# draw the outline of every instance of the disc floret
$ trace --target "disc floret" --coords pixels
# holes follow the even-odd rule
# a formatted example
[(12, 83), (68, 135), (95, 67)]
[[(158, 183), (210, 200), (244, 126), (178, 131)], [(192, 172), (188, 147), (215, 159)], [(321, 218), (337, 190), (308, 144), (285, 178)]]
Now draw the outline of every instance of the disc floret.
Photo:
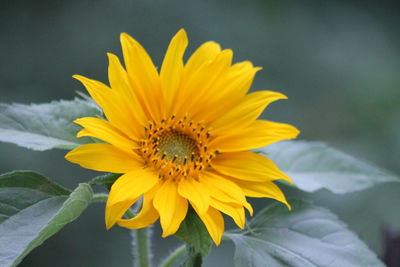
[(147, 165), (158, 171), (160, 179), (172, 179), (178, 181), (183, 178), (193, 178), (197, 180), (199, 172), (211, 167), (210, 162), (218, 152), (217, 150), (211, 150), (207, 147), (211, 137), (210, 130), (206, 128), (203, 122), (195, 122), (192, 120), (189, 121), (187, 115), (180, 119), (173, 115), (168, 119), (163, 119), (159, 122), (149, 121), (148, 125), (145, 129), (145, 138), (141, 140), (141, 147), (138, 152), (144, 159)]

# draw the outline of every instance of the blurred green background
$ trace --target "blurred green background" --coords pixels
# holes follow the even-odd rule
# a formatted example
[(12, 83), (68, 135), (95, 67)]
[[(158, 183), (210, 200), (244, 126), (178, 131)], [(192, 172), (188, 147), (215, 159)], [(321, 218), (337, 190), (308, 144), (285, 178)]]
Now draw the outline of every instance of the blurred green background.
[[(357, 0), (323, 1), (253, 0), (249, 1), (227, 0), (223, 1), (147, 0), (132, 1), (124, 0), (14, 1), (2, 0), (0, 4), (0, 45), (2, 61), (0, 65), (0, 102), (46, 102), (56, 99), (73, 99), (76, 90), (83, 91), (83, 87), (70, 77), (75, 73), (107, 82), (107, 51), (121, 55), (119, 43), (119, 32), (127, 32), (141, 42), (151, 55), (156, 64), (160, 64), (170, 38), (182, 27), (187, 30), (190, 42), (186, 56), (204, 41), (215, 40), (225, 48), (232, 48), (235, 53), (235, 61), (250, 60), (256, 65), (264, 68), (257, 76), (252, 90), (268, 89), (285, 93), (290, 99), (271, 105), (263, 116), (268, 119), (295, 124), (302, 132), (299, 139), (325, 141), (331, 145), (357, 157), (374, 163), (400, 174), (400, 34), (399, 1), (361, 1)], [(27, 257), (20, 266), (131, 266), (130, 242), (129, 231), (117, 227), (105, 232), (103, 204), (94, 204), (76, 221), (70, 224)], [(400, 230), (400, 185), (386, 184), (364, 191), (342, 196), (323, 191), (312, 194), (301, 193), (286, 188), (288, 194), (313, 199), (316, 203), (329, 207), (380, 255), (384, 250), (381, 234), (384, 225)], [(29, 169), (38, 171), (66, 186), (72, 188), (96, 174), (69, 163), (63, 157), (66, 151), (35, 152), (0, 142), (0, 173), (18, 169)], [(204, 266), (232, 267), (233, 245), (226, 242), (212, 252)], [(155, 255), (157, 261), (172, 250), (177, 241), (174, 237), (161, 240), (158, 225), (154, 227)], [(257, 210), (268, 204), (268, 200), (256, 200)]]

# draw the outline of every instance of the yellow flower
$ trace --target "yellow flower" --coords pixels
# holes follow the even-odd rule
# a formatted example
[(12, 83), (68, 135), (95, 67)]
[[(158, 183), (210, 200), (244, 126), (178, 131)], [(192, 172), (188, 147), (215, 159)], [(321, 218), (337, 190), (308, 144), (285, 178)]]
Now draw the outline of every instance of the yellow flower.
[[(224, 230), (224, 222), (221, 212), (230, 216), (241, 229), (245, 223), (245, 208), (252, 214), (252, 209), (245, 196), (273, 198), (288, 205), (282, 192), (272, 181), (282, 179), (291, 182), (290, 178), (279, 170), (272, 161), (249, 150), (265, 146), (281, 140), (295, 138), (300, 131), (290, 125), (257, 119), (269, 103), (286, 97), (282, 94), (270, 91), (248, 92), (256, 72), (262, 68), (255, 67), (248, 61), (232, 64), (233, 52), (229, 49), (222, 50), (216, 42), (207, 42), (200, 46), (184, 65), (183, 55), (188, 43), (187, 34), (181, 29), (171, 40), (159, 72), (142, 46), (126, 33), (121, 33), (121, 40), (125, 69), (115, 55), (108, 53), (109, 65), (108, 72), (110, 87), (100, 82), (76, 75), (75, 78), (82, 82), (92, 97), (102, 109), (107, 119), (88, 117), (74, 121), (83, 127), (77, 136), (91, 136), (106, 142), (83, 145), (68, 153), (66, 159), (89, 169), (124, 174), (112, 185), (106, 206), (105, 218), (107, 229), (117, 224), (123, 227), (134, 229), (145, 227), (160, 219), (164, 237), (175, 233), (186, 215), (190, 204), (204, 223), (212, 239), (218, 245)], [(143, 202), (140, 212), (133, 218), (124, 220), (123, 215), (142, 196)]]

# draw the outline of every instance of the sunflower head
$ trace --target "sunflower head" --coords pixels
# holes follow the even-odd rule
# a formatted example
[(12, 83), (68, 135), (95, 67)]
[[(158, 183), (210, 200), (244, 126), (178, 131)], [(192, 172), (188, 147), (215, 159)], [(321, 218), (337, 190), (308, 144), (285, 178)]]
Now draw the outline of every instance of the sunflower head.
[[(280, 171), (271, 160), (249, 151), (282, 140), (295, 138), (300, 132), (291, 125), (257, 119), (267, 105), (276, 100), (287, 98), (280, 93), (268, 91), (248, 92), (256, 72), (261, 70), (248, 61), (232, 64), (232, 51), (228, 49), (223, 50), (214, 42), (207, 42), (200, 46), (184, 64), (183, 57), (188, 42), (185, 30), (180, 30), (171, 40), (159, 72), (141, 45), (126, 33), (120, 34), (125, 68), (114, 54), (109, 54), (109, 85), (77, 75), (73, 76), (83, 83), (91, 96), (104, 112), (105, 118), (81, 118), (74, 121), (83, 127), (77, 136), (92, 136), (105, 142), (83, 145), (66, 154), (66, 159), (89, 169), (124, 174), (112, 185), (106, 207), (106, 225), (108, 229), (116, 224), (133, 229), (145, 227), (160, 219), (164, 237), (175, 233), (184, 219), (190, 205), (202, 220), (215, 243), (219, 245), (224, 229), (224, 222), (221, 212), (231, 217), (239, 227), (244, 228), (246, 208), (252, 215), (252, 208), (245, 197), (264, 197), (276, 199), (288, 205), (283, 194), (273, 181), (279, 179), (291, 182), (290, 178)], [(141, 210), (134, 218), (124, 219), (125, 211), (142, 198)]]

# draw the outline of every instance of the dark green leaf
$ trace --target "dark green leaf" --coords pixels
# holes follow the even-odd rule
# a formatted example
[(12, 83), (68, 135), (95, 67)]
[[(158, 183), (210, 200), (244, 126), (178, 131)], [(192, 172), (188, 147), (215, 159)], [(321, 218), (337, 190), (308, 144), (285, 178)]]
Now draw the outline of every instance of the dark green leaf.
[(292, 211), (288, 211), (284, 205), (277, 203), (266, 208), (257, 214), (249, 224), (247, 229), (226, 234), (235, 244), (236, 248), (234, 261), (236, 266), (240, 267), (277, 266), (309, 267), (322, 266), (340, 267), (379, 266), (384, 266), (374, 253), (370, 251), (364, 243), (358, 239), (356, 235), (349, 230), (345, 224), (338, 220), (336, 216), (326, 209), (315, 206), (307, 202), (296, 200), (290, 202), (292, 206)]
[(312, 192), (323, 188), (339, 194), (352, 192), (368, 188), (380, 183), (391, 182), (400, 182), (400, 178), (389, 172), (381, 169), (372, 164), (361, 161), (353, 157), (319, 142), (293, 141), (286, 141), (277, 143), (256, 151), (265, 156), (271, 159), (287, 174), (291, 177), (295, 185), (300, 189), (308, 192)]
[(202, 257), (206, 257), (209, 254), (212, 242), (212, 241), (206, 228), (194, 210), (190, 208), (176, 235), (180, 238), (187, 244), (189, 251), (189, 256), (192, 257), (197, 258), (196, 254), (200, 254)]
[(5, 142), (13, 143), (26, 148), (41, 151), (56, 148), (61, 148), (70, 149), (83, 144), (93, 142), (91, 138), (76, 138), (76, 133), (82, 128), (72, 122), (77, 118), (91, 116), (100, 116), (102, 112), (91, 102), (80, 99), (75, 99), (70, 101), (60, 100), (62, 101), (53, 101), (49, 103), (25, 105), (23, 104), (0, 104), (0, 141)]
[(92, 190), (88, 184), (80, 184), (72, 193), (68, 190), (50, 181), (46, 178), (37, 173), (25, 171), (19, 171), (0, 175), (0, 266), (15, 266), (33, 249), (41, 244), (48, 238), (58, 231), (68, 223), (76, 219), (87, 206), (92, 196)]

